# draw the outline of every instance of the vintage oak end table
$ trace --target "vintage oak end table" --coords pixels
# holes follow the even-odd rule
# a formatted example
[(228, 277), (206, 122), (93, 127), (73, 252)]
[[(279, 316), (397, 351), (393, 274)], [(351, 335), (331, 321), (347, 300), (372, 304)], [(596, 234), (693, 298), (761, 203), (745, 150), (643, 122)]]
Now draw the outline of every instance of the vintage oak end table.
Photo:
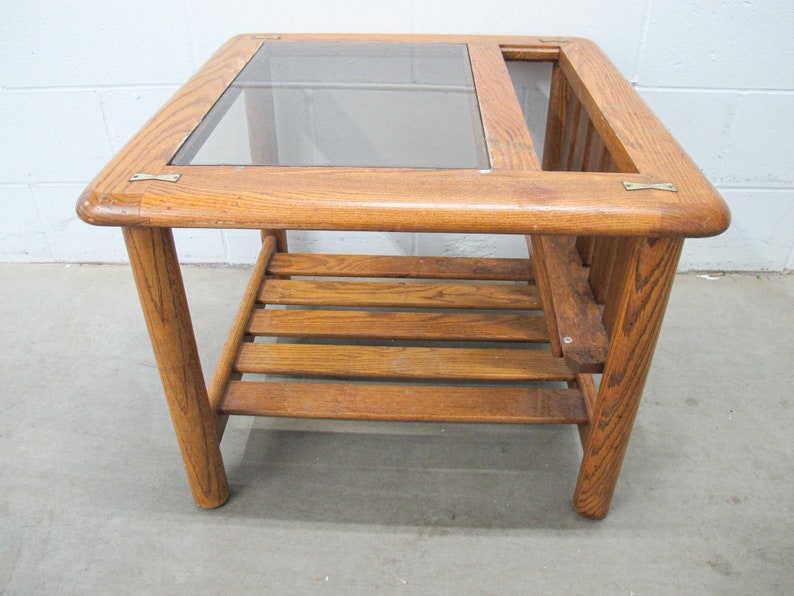
[[(577, 424), (584, 452), (573, 501), (580, 515), (601, 519), (608, 511), (656, 343), (684, 238), (720, 234), (729, 224), (725, 202), (594, 43), (576, 38), (252, 34), (234, 37), (157, 113), (91, 184), (77, 203), (80, 217), (91, 224), (121, 226), (194, 500), (205, 509), (223, 504), (229, 493), (219, 445), (228, 415), (462, 422)], [(259, 229), (263, 246), (213, 378), (205, 384), (171, 229), (180, 227)], [(529, 258), (444, 257), (295, 254), (288, 252), (286, 230), (518, 234), (528, 237)], [(547, 79), (540, 120), (516, 90), (527, 71)]]

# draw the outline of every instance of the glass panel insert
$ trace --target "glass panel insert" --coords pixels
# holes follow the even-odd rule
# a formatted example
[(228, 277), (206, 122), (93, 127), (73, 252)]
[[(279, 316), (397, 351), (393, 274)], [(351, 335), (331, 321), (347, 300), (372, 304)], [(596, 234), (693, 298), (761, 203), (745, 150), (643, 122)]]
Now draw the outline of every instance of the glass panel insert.
[(489, 162), (467, 48), (464, 44), (430, 44), (351, 42), (286, 42), (264, 44), (175, 155), (173, 165), (246, 165), (372, 167), (458, 169), (488, 169)]

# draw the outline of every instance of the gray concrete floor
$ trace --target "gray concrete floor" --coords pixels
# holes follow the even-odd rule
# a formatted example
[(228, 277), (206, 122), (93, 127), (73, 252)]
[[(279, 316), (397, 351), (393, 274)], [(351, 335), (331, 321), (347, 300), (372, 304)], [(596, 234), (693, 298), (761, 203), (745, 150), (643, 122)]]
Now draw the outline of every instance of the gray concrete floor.
[[(580, 450), (574, 428), (232, 419), (222, 445), (234, 496), (222, 509), (202, 512), (192, 504), (129, 269), (119, 266), (1, 265), (0, 280), (0, 593), (316, 593), (507, 594), (511, 593), (700, 594), (790, 593), (794, 580), (794, 421), (793, 398), (794, 276), (730, 275), (711, 281), (691, 275), (678, 278), (610, 516), (598, 523), (579, 518), (570, 505)], [(205, 367), (213, 366), (248, 274), (244, 269), (187, 268), (185, 275)]]

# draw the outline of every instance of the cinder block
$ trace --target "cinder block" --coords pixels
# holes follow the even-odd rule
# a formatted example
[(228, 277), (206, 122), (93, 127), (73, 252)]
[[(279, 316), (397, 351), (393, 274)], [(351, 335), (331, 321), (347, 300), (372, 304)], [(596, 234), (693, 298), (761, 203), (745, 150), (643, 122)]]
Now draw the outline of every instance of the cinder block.
[(766, 93), (751, 93), (740, 96), (726, 148), (721, 180), (721, 184), (728, 186), (779, 188), (794, 186), (794, 142), (794, 94)]
[(39, 219), (29, 187), (18, 187), (0, 187), (0, 261), (7, 262), (43, 262), (50, 261), (52, 257), (41, 221)]
[(32, 190), (39, 213), (51, 247), (51, 260), (58, 262), (126, 262), (127, 258), (121, 230), (115, 227), (99, 227), (86, 224), (78, 218), (75, 212), (75, 204), (84, 186), (77, 184), (66, 185), (35, 185)]
[(321, 252), (335, 254), (412, 255), (416, 236), (411, 233), (349, 232), (325, 232), (291, 231), (288, 237), (291, 252)]
[(418, 234), (416, 253), (421, 255), (436, 256), (482, 257), (515, 258), (524, 258), (528, 255), (525, 236), (509, 235), (450, 234)]
[(790, 256), (794, 247), (794, 207), (794, 189), (779, 190), (723, 190), (722, 193), (732, 210), (732, 222), (730, 228), (723, 234), (714, 238), (690, 239), (685, 242), (682, 269), (699, 270), (744, 270), (749, 271), (762, 270), (779, 271), (790, 266)]
[(653, 90), (638, 88), (640, 94), (710, 180), (715, 183), (719, 181), (722, 171), (722, 164), (735, 102), (738, 95), (728, 92), (689, 91), (673, 90)]
[(6, 146), (0, 165), (0, 179), (3, 183), (56, 182), (80, 182), (87, 181), (94, 177), (112, 156), (112, 149), (106, 132), (97, 94), (89, 91), (31, 91), (27, 92), (10, 92), (0, 94), (0, 125)]
[(233, 265), (240, 264), (253, 264), (255, 261), (261, 249), (261, 236), (259, 230), (241, 230), (232, 229), (223, 231), (223, 238), (226, 248), (226, 262)]
[(175, 242), (180, 262), (185, 263), (227, 263), (227, 257), (221, 230), (205, 229), (174, 229)]
[(694, 2), (690, 0), (660, 0), (649, 3), (649, 20), (637, 79), (642, 85), (711, 88), (758, 88), (791, 89), (794, 85), (794, 74), (791, 35), (794, 30), (794, 6), (787, 0), (771, 0), (764, 2), (737, 0)]
[(3, 60), (3, 85), (7, 87), (96, 86), (133, 84), (180, 83), (195, 70), (191, 54), (185, 3), (153, 0), (139, 0), (135, 2), (101, 2), (79, 3), (44, 0), (34, 6), (24, 2), (4, 3), (2, 14)]
[(133, 136), (159, 109), (173, 94), (178, 87), (138, 88), (134, 89), (122, 88), (101, 91), (100, 96), (103, 113), (114, 152), (120, 150)]
[(199, 63), (205, 62), (220, 45), (234, 35), (242, 33), (286, 33), (293, 32), (336, 33), (340, 32), (367, 33), (411, 32), (413, 28), (412, 17), (412, 3), (392, 0), (369, 5), (362, 4), (359, 0), (342, 0), (329, 3), (269, 2), (265, 5), (259, 0), (237, 0), (231, 8), (209, 12), (203, 3), (193, 1), (191, 10)]
[(556, 3), (520, 0), (507, 0), (496, 2), (489, 0), (469, 0), (465, 2), (415, 2), (414, 32), (421, 33), (577, 36), (591, 38), (602, 48), (625, 76), (629, 77), (633, 71), (642, 30), (644, 3), (630, 0), (616, 0), (612, 2), (562, 2)]

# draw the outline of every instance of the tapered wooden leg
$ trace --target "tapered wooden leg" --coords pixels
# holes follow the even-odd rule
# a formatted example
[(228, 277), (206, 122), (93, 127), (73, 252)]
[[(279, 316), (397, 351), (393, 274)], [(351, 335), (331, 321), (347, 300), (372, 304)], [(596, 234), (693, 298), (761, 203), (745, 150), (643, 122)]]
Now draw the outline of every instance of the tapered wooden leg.
[(124, 235), (134, 276), (170, 412), (194, 499), (197, 505), (204, 508), (218, 507), (228, 499), (228, 485), (222, 460), (214, 416), (210, 404), (200, 363), (180, 269), (170, 229), (152, 228), (124, 228)]
[(574, 497), (575, 509), (586, 518), (601, 519), (607, 514), (623, 460), (659, 333), (663, 316), (672, 286), (683, 240), (679, 239), (637, 239), (625, 244), (629, 251), (623, 260), (625, 270), (622, 276), (622, 286), (618, 295), (608, 355), (584, 449), (584, 453)]

